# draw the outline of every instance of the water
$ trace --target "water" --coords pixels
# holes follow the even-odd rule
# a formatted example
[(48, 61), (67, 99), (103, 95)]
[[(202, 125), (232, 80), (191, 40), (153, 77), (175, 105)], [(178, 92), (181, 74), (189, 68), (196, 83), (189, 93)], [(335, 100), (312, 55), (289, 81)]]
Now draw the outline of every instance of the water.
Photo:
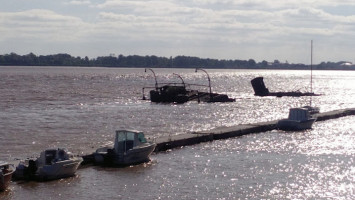
[[(8, 160), (21, 159), (36, 155), (42, 150), (48, 147), (66, 147), (76, 154), (92, 153), (99, 146), (112, 143), (114, 130), (121, 128), (129, 128), (143, 130), (149, 138), (209, 129), (215, 127), (274, 120), (286, 117), (290, 107), (303, 106), (309, 102), (309, 97), (294, 98), (290, 97), (254, 97), (250, 82), (251, 78), (263, 75), (265, 83), (270, 91), (289, 91), (294, 90), (309, 91), (310, 71), (258, 70), (208, 70), (212, 83), (212, 91), (226, 94), (237, 99), (235, 103), (201, 103), (191, 102), (179, 105), (163, 104), (153, 104), (147, 101), (142, 101), (142, 87), (154, 86), (154, 78), (152, 73), (139, 69), (81, 68), (49, 67), (0, 67), (0, 160)], [(350, 199), (354, 194), (354, 157), (355, 153), (354, 116), (321, 122), (316, 122), (312, 130), (289, 133), (274, 131), (196, 145), (153, 155), (150, 163), (132, 167), (118, 168), (84, 167), (77, 172), (77, 177), (43, 183), (29, 182), (16, 182), (11, 184), (10, 190), (0, 195), (0, 199), (31, 199), (40, 197), (44, 199), (106, 199), (110, 198), (121, 199), (313, 199), (325, 199), (329, 198)], [(343, 71), (314, 71), (314, 91), (324, 95), (312, 98), (312, 104), (319, 106), (322, 112), (344, 108), (354, 108), (355, 87), (355, 72)], [(158, 82), (182, 82), (174, 73), (180, 74), (186, 83), (208, 84), (206, 74), (189, 69), (155, 69)]]

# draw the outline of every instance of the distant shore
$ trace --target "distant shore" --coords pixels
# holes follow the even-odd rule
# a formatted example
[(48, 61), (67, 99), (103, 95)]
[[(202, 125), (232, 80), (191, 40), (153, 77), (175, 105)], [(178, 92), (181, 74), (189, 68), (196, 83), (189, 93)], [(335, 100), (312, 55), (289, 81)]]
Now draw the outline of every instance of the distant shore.
[(271, 62), (263, 60), (262, 62), (257, 62), (253, 59), (245, 60), (222, 60), (206, 58), (202, 58), (187, 56), (166, 57), (133, 55), (125, 56), (121, 55), (117, 56), (112, 55), (99, 57), (90, 59), (86, 56), (84, 58), (72, 56), (64, 53), (51, 55), (40, 55), (38, 56), (32, 53), (25, 55), (19, 55), (15, 53), (9, 53), (11, 54), (0, 55), (0, 66), (67, 66), (90, 67), (101, 67), (134, 68), (197, 68), (202, 67), (208, 69), (272, 69), (295, 70), (309, 70), (311, 67), (315, 70), (355, 70), (355, 64), (346, 61), (332, 62), (322, 62), (316, 65), (311, 65), (287, 63), (283, 63), (277, 60)]

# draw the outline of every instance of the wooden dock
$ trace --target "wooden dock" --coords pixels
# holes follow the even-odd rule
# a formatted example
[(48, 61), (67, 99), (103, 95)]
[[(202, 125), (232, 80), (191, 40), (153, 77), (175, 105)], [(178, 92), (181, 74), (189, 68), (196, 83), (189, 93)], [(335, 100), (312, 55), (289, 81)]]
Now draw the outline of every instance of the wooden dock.
[[(255, 133), (259, 133), (273, 130), (277, 128), (277, 124), (278, 120), (273, 121), (248, 124), (242, 124), (230, 127), (220, 127), (205, 131), (169, 136), (158, 138), (156, 140), (157, 145), (155, 149), (155, 152), (163, 151), (184, 146), (193, 145), (204, 142), (210, 141), (230, 138)], [(317, 121), (321, 121), (333, 119), (351, 115), (355, 115), (355, 109), (353, 108), (351, 109), (344, 109), (315, 114)]]

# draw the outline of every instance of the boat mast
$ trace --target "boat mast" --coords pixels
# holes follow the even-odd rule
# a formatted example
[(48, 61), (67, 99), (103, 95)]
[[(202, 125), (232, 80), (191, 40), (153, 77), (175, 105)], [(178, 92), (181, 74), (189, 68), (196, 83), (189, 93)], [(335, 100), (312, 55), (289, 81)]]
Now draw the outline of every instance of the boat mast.
[[(310, 85), (311, 89), (311, 93), (313, 93), (313, 92), (312, 88), (313, 90), (313, 84), (312, 86), (313, 82), (312, 78), (313, 76), (312, 72), (313, 64), (313, 40), (311, 40), (311, 81)], [(312, 94), (310, 97), (310, 106), (312, 106)]]

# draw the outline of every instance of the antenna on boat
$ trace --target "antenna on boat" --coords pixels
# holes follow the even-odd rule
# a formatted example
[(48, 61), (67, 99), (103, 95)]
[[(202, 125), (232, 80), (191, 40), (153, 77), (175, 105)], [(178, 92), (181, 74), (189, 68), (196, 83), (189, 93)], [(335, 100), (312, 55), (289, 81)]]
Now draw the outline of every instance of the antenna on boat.
[(178, 76), (181, 80), (184, 87), (185, 87), (185, 83), (181, 76), (178, 74), (174, 73), (172, 74)]
[[(149, 70), (153, 73), (155, 80), (155, 85), (156, 91), (158, 89), (158, 85), (156, 76), (154, 71), (150, 68), (148, 68), (148, 70)], [(146, 69), (145, 67), (145, 72), (147, 72), (147, 67)]]
[(196, 68), (195, 71), (196, 73), (199, 69), (200, 70), (206, 73), (207, 77), (208, 77), (209, 87), (210, 99), (212, 99), (212, 96), (211, 83), (209, 75), (206, 70), (205, 70), (201, 68)]

